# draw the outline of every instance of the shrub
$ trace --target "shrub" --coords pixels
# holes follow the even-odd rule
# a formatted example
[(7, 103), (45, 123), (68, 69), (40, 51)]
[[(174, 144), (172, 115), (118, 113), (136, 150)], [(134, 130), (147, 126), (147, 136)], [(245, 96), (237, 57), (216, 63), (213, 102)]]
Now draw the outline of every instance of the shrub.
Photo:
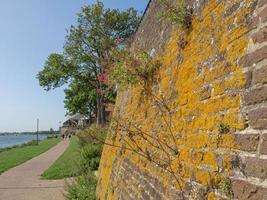
[(96, 200), (95, 194), (96, 186), (96, 178), (93, 172), (98, 169), (101, 155), (103, 147), (102, 143), (96, 140), (96, 138), (100, 140), (104, 141), (108, 131), (108, 127), (104, 126), (100, 127), (95, 125), (93, 125), (88, 128), (77, 135), (81, 146), (80, 158), (78, 167), (80, 176), (76, 178), (74, 183), (67, 185), (68, 194), (65, 196), (69, 200)]
[(108, 130), (108, 126), (98, 126), (94, 124), (88, 128), (82, 131), (77, 135), (79, 140), (80, 145), (83, 147), (87, 146), (89, 144), (100, 144), (98, 143), (100, 142), (95, 140), (97, 139), (101, 141), (105, 141), (106, 135), (107, 137)]
[(75, 183), (71, 184), (72, 185), (67, 185), (68, 189), (68, 194), (67, 192), (66, 199), (69, 200), (95, 200), (96, 198), (96, 193), (95, 195), (96, 187), (96, 178), (94, 174), (94, 173), (89, 171), (87, 174), (76, 178)]
[(102, 153), (103, 145), (99, 144), (93, 144), (95, 145), (89, 144), (83, 148), (81, 152), (80, 167), (82, 172), (86, 173), (89, 169), (90, 170), (94, 171), (98, 169), (100, 161), (101, 153)]
[(109, 71), (110, 77), (112, 81), (118, 84), (128, 85), (129, 84), (133, 85), (134, 84), (139, 83), (143, 85), (152, 80), (156, 72), (160, 65), (161, 64), (146, 52), (144, 51), (137, 50), (134, 53), (127, 49), (124, 49), (114, 53), (115, 61), (115, 62)]
[(219, 184), (218, 187), (219, 191), (231, 199), (232, 199), (233, 195), (232, 187), (232, 183), (230, 178), (223, 178)]
[(59, 138), (57, 137), (60, 137), (56, 134), (51, 135), (53, 134), (49, 135), (48, 134), (47, 139)]
[(183, 27), (188, 28), (191, 26), (192, 15), (192, 11), (186, 6), (185, 0), (159, 0), (159, 1), (163, 6), (164, 10), (161, 12), (159, 14), (160, 17), (169, 21), (175, 24), (177, 24)]
[(218, 130), (219, 128), (219, 133), (222, 134), (226, 134), (230, 132), (230, 127), (229, 126), (222, 123), (220, 124)]

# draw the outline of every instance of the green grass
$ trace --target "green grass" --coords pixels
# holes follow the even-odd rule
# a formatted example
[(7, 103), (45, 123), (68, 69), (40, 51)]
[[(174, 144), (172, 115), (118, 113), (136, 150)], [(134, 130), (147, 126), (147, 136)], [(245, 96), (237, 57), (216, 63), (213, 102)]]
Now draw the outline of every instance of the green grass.
[(60, 140), (61, 139), (48, 139), (40, 142), (38, 146), (33, 144), (33, 145), (18, 147), (7, 150), (0, 152), (0, 174), (4, 172), (9, 169), (21, 164), (28, 160), (32, 159), (32, 158), (37, 156), (44, 152), (45, 152), (57, 144)]
[(79, 161), (80, 155), (80, 146), (78, 142), (78, 138), (74, 137), (71, 140), (69, 147), (66, 150), (52, 166), (41, 175), (46, 179), (61, 179), (63, 178), (76, 176), (78, 172), (77, 162)]

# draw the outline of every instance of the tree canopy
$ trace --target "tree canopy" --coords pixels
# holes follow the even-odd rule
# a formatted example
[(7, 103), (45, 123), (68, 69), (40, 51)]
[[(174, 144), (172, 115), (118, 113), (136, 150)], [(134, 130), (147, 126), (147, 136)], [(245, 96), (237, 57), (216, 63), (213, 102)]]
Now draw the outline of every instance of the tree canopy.
[(37, 77), (41, 87), (48, 91), (66, 84), (70, 85), (65, 91), (65, 106), (69, 113), (73, 114), (77, 113), (88, 114), (92, 112), (96, 114), (98, 123), (105, 123), (105, 104), (114, 100), (114, 89), (107, 84), (106, 70), (112, 62), (112, 51), (118, 49), (122, 48), (128, 45), (138, 26), (140, 18), (136, 10), (132, 8), (124, 11), (113, 9), (105, 8), (102, 2), (98, 1), (91, 6), (84, 6), (78, 15), (77, 24), (70, 27), (67, 33), (62, 54), (53, 53), (49, 55), (44, 65), (43, 70), (38, 73)]

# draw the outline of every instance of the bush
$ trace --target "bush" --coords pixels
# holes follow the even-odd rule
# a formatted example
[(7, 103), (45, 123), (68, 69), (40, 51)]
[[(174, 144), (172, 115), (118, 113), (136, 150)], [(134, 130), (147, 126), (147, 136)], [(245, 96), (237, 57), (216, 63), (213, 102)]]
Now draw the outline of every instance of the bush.
[(66, 195), (66, 199), (71, 200), (95, 200), (96, 198), (96, 193), (95, 195), (96, 187), (96, 180), (95, 176), (93, 172), (88, 172), (87, 174), (76, 178), (75, 183), (71, 185), (68, 185), (68, 194)]
[(78, 134), (79, 143), (81, 146), (80, 158), (78, 168), (79, 166), (79, 172), (80, 176), (76, 178), (74, 184), (68, 185), (68, 193), (65, 197), (69, 200), (95, 200), (96, 198), (95, 189), (96, 191), (96, 178), (93, 172), (98, 169), (101, 155), (103, 147), (103, 144), (98, 141), (104, 141), (108, 131), (108, 127), (99, 127), (93, 124), (92, 126)]
[(47, 136), (47, 140), (48, 139), (58, 138), (59, 136), (55, 134), (51, 134)]
[(81, 152), (80, 167), (82, 172), (86, 173), (89, 170), (94, 171), (98, 169), (100, 161), (101, 153), (102, 153), (103, 145), (99, 144), (91, 145), (93, 144), (89, 144), (83, 148)]
[(232, 183), (230, 178), (226, 177), (224, 178), (220, 181), (220, 182), (218, 186), (219, 191), (223, 194), (230, 198), (231, 199), (233, 198)]
[(227, 125), (222, 123), (220, 124), (218, 130), (219, 128), (219, 133), (222, 134), (226, 134), (230, 132), (230, 127)]
[(118, 84), (127, 85), (133, 85), (139, 83), (143, 85), (152, 80), (160, 65), (159, 61), (155, 59), (148, 53), (144, 51), (138, 50), (137, 49), (134, 53), (127, 49), (123, 49), (119, 51), (114, 53), (115, 61), (115, 62), (109, 73), (112, 81)]
[(179, 25), (183, 27), (188, 28), (191, 26), (192, 16), (192, 11), (188, 8), (187, 8), (185, 0), (159, 0), (159, 1), (164, 8), (164, 12), (163, 10), (160, 14), (159, 12), (160, 17), (169, 21), (172, 23)]
[(99, 144), (104, 142), (102, 141), (105, 141), (108, 131), (108, 126), (98, 126), (94, 124), (95, 125), (92, 125), (88, 128), (83, 131), (82, 131), (77, 135), (79, 140), (80, 145), (83, 147), (84, 147), (89, 144)]

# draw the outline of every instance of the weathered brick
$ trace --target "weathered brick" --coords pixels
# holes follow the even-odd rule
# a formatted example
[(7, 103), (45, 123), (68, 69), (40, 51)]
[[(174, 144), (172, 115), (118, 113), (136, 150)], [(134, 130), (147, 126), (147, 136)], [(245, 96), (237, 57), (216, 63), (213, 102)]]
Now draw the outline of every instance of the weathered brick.
[(262, 86), (264, 87), (257, 88), (250, 91), (246, 93), (244, 97), (244, 102), (245, 100), (246, 105), (251, 105), (261, 103), (267, 100), (267, 86)]
[(254, 71), (253, 78), (254, 76), (253, 80), (253, 83), (257, 84), (258, 83), (264, 84), (267, 83), (267, 65), (263, 67)]
[(263, 154), (267, 155), (267, 134), (263, 134), (262, 137), (262, 142), (260, 148), (260, 153)]
[(224, 16), (225, 17), (227, 17), (231, 15), (237, 10), (241, 7), (240, 6), (241, 2), (238, 2), (234, 4), (229, 8), (225, 11)]
[(164, 194), (165, 192), (166, 194), (166, 190), (162, 182), (161, 182), (156, 178), (152, 178), (150, 182), (151, 182), (151, 185), (152, 183), (154, 187), (157, 188), (157, 191)]
[(242, 162), (242, 170), (245, 175), (248, 176), (264, 179), (266, 179), (267, 175), (267, 159), (261, 159), (257, 157), (246, 157)]
[(231, 163), (233, 168), (238, 169), (240, 169), (240, 166), (242, 166), (241, 158), (237, 155), (239, 154), (234, 154), (236, 155), (233, 155), (229, 158), (231, 158)]
[(256, 151), (259, 143), (259, 139), (260, 139), (259, 135), (255, 134), (235, 134), (234, 136), (234, 140), (237, 147), (236, 148), (240, 150), (245, 151), (251, 152)]
[(256, 29), (258, 24), (259, 24), (259, 16), (258, 16), (248, 19), (248, 26), (249, 30), (251, 30)]
[(207, 86), (203, 88), (200, 95), (200, 99), (201, 101), (204, 100), (209, 99), (211, 96), (211, 91), (212, 91), (211, 87)]
[(156, 193), (158, 192), (152, 187), (148, 184), (149, 185), (145, 185), (148, 186), (144, 189), (147, 189), (145, 190), (149, 192), (148, 193), (152, 196)]
[(246, 81), (245, 85), (245, 89), (246, 88), (250, 87), (252, 82), (253, 74), (251, 71), (248, 71), (244, 73)]
[(267, 109), (266, 107), (264, 108), (260, 108), (253, 110), (249, 111), (248, 113), (249, 125), (256, 129), (263, 129), (267, 128)]
[(120, 195), (119, 200), (132, 200), (132, 199), (127, 191), (123, 190), (120, 192)]
[(252, 36), (253, 42), (256, 43), (261, 43), (267, 41), (267, 27), (265, 27), (263, 28), (254, 34)]
[(141, 197), (143, 200), (150, 199), (150, 197), (142, 187), (140, 189)]
[(267, 198), (267, 188), (260, 187), (247, 182), (241, 180), (233, 179), (232, 182), (232, 188), (234, 195), (234, 196), (236, 199), (253, 200), (266, 200)]
[(157, 192), (156, 191), (153, 195), (152, 193), (152, 199), (155, 200), (162, 200), (163, 199), (161, 195)]
[(265, 8), (260, 12), (259, 17), (261, 18), (261, 22), (266, 22), (267, 20), (267, 7)]
[(245, 67), (247, 67), (257, 63), (265, 59), (266, 57), (267, 59), (267, 46), (265, 46), (261, 48), (252, 53), (245, 56), (241, 59), (240, 64), (244, 66)]
[(190, 195), (192, 191), (193, 187), (192, 188), (192, 183), (190, 182), (186, 182), (183, 189), (184, 195)]
[(267, 5), (267, 0), (259, 0), (258, 4), (259, 8), (265, 5), (266, 3)]

